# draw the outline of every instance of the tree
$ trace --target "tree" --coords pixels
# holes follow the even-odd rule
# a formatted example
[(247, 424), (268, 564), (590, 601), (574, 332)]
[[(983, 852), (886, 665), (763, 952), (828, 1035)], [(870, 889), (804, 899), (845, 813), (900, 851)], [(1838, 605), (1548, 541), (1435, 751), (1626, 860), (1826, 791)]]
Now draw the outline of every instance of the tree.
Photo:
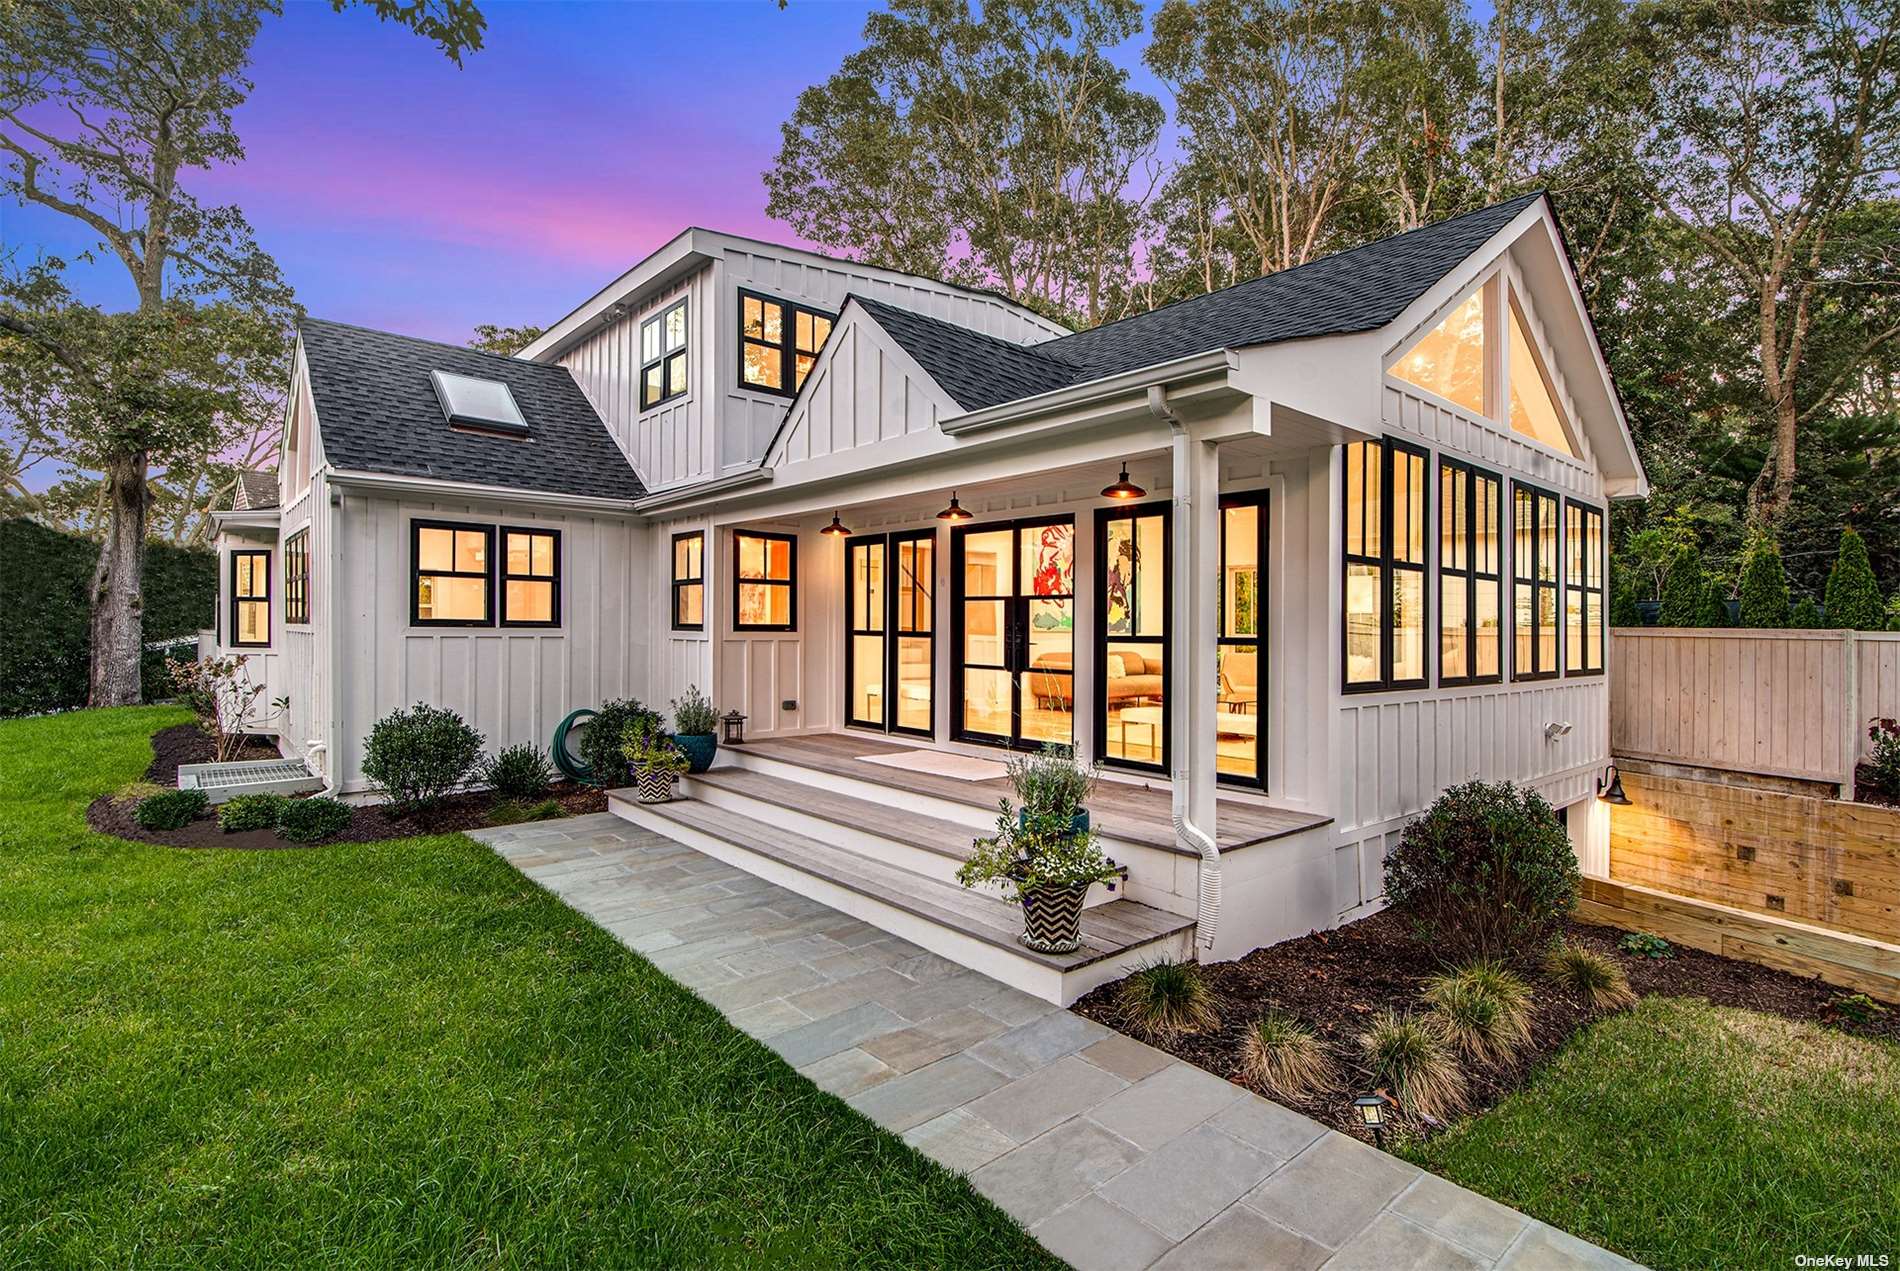
[(1732, 624), (1728, 603), (1727, 588), (1720, 578), (1711, 576), (1704, 578), (1704, 588), (1696, 612), (1694, 626), (1702, 628), (1729, 628)]
[(967, 0), (897, 0), (865, 21), (864, 42), (827, 81), (803, 91), (782, 130), (781, 150), (765, 177), (769, 212), (810, 240), (884, 266), (993, 286), (1012, 298), (1049, 312), (1101, 321), (1128, 290), (1143, 200), (1129, 193), (1139, 169), (1153, 154), (1164, 114), (1158, 101), (1129, 87), (1128, 75), (1106, 53), (1141, 30), (1138, 0), (992, 0), (975, 9)]
[(1785, 516), (1795, 495), (1800, 428), (1825, 412), (1852, 383), (1854, 365), (1900, 335), (1900, 322), (1889, 322), (1866, 334), (1859, 355), (1827, 377), (1810, 374), (1809, 342), (1818, 307), (1855, 295), (1863, 282), (1848, 265), (1864, 252), (1844, 249), (1856, 208), (1900, 169), (1900, 10), (1894, 0), (1648, 0), (1639, 10), (1638, 30), (1655, 85), (1656, 116), (1641, 156), (1650, 205), (1692, 235), (1722, 279), (1753, 308), (1754, 377), (1771, 426), (1771, 445), (1750, 495), (1755, 510), (1770, 523)]
[[(209, 383), (208, 366), (167, 367), (168, 352), (206, 359), (205, 333), (233, 334), (238, 310), (287, 325), (291, 293), (237, 207), (204, 207), (187, 187), (189, 174), (240, 160), (243, 154), (231, 117), (253, 86), (244, 72), (263, 15), (278, 11), (268, 0), (211, 0), (131, 6), (94, 0), (10, 0), (0, 11), (0, 195), (46, 208), (84, 225), (128, 272), (136, 298), (135, 313), (117, 322), (71, 301), (42, 267), (10, 281), (4, 328), (17, 344), (35, 346), (42, 371), (60, 376), (59, 403), (71, 409), (61, 426), (91, 458), (102, 478), (107, 524), (92, 591), (92, 705), (123, 705), (139, 700), (139, 601), (153, 459), (162, 452), (190, 461), (184, 441), (211, 439), (217, 432), (197, 412)], [(376, 14), (422, 32), (455, 58), (480, 43), (481, 16), (470, 0), (369, 0)], [(122, 382), (127, 367), (185, 382), (176, 404), (193, 408), (176, 421), (148, 408), (171, 390), (156, 385), (144, 399)], [(214, 297), (223, 309), (198, 318), (185, 308)], [(234, 399), (213, 393), (220, 410), (237, 408)]]
[(1754, 628), (1782, 628), (1790, 625), (1790, 605), (1788, 585), (1779, 547), (1771, 531), (1762, 526), (1752, 535), (1742, 563), (1739, 587), (1740, 626)]
[(535, 326), (504, 326), (493, 324), (478, 324), (473, 329), (472, 335), (468, 342), (469, 347), (487, 352), (511, 356), (532, 344), (545, 333), (546, 328)]
[(1885, 606), (1861, 536), (1850, 526), (1842, 531), (1837, 559), (1828, 577), (1824, 601), (1826, 619), (1831, 627), (1858, 630), (1882, 630), (1886, 624)]
[(1699, 549), (1691, 545), (1679, 548), (1671, 563), (1663, 585), (1657, 625), (1668, 627), (1691, 627), (1701, 625), (1700, 617), (1708, 589), (1708, 582)]
[(1822, 628), (1823, 618), (1819, 608), (1811, 596), (1802, 596), (1791, 608), (1787, 624), (1790, 628), (1809, 630)]

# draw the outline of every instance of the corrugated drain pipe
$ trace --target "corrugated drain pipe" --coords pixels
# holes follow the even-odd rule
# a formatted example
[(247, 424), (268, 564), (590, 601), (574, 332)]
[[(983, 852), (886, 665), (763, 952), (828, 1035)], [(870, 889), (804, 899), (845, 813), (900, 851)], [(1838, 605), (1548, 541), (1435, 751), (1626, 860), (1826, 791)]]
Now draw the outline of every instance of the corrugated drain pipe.
[[(1189, 810), (1188, 747), (1175, 747), (1171, 816), (1176, 841), (1198, 853), (1200, 858), (1197, 909), (1196, 943), (1205, 950), (1213, 947), (1221, 910), (1221, 872), (1218, 846), (1211, 835), (1193, 824)], [(1191, 593), (1194, 575), (1193, 548), (1194, 507), (1191, 490), (1190, 449), (1192, 442), (1185, 424), (1170, 407), (1164, 386), (1150, 385), (1147, 390), (1147, 405), (1151, 414), (1169, 425), (1172, 437), (1173, 514), (1175, 527), (1172, 577), (1186, 581)], [(1191, 706), (1186, 716), (1192, 728), (1206, 723)], [(1175, 611), (1192, 614), (1191, 602)], [(1191, 650), (1187, 663), (1191, 671), (1194, 659)]]

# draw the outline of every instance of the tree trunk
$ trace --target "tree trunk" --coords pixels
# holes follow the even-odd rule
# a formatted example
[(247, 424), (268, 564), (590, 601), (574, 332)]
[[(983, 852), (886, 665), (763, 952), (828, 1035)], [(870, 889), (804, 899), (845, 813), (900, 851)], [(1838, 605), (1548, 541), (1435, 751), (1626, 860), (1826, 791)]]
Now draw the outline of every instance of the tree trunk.
[(90, 627), (91, 651), (89, 706), (98, 707), (137, 705), (141, 699), (142, 609), (142, 553), (147, 522), (148, 472), (144, 453), (112, 461), (104, 472), (110, 511), (93, 583)]

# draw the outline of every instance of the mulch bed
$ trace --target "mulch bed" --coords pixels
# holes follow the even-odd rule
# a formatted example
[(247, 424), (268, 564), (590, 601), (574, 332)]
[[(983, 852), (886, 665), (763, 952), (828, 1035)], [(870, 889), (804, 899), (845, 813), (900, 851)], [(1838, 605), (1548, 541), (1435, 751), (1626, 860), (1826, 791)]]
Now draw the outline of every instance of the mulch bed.
[[(195, 723), (185, 723), (160, 730), (152, 735), (153, 760), (145, 773), (145, 781), (170, 787), (176, 784), (178, 769), (181, 765), (212, 762), (216, 758), (213, 739)], [(276, 759), (281, 757), (274, 742), (267, 737), (251, 736), (245, 738), (233, 762)]]
[[(1240, 1061), (1246, 1025), (1268, 1009), (1279, 1009), (1314, 1030), (1332, 1053), (1348, 1083), (1364, 1082), (1358, 1039), (1380, 1010), (1419, 1011), (1422, 980), (1442, 968), (1434, 952), (1414, 939), (1398, 915), (1389, 910), (1328, 932), (1319, 932), (1256, 951), (1239, 960), (1204, 966), (1202, 972), (1213, 991), (1223, 1024), (1216, 1032), (1152, 1043), (1180, 1058), (1246, 1087)], [(1826, 983), (1679, 946), (1670, 958), (1652, 959), (1625, 954), (1616, 947), (1625, 933), (1617, 929), (1572, 922), (1565, 933), (1568, 940), (1616, 958), (1637, 995), (1700, 996), (1717, 1005), (1738, 1007), (1900, 1041), (1900, 1005), (1866, 1026), (1839, 1017), (1833, 1004), (1849, 992)], [(1524, 972), (1535, 994), (1531, 1044), (1507, 1066), (1466, 1065), (1473, 1113), (1489, 1109), (1528, 1080), (1534, 1069), (1600, 1013), (1584, 1000), (1538, 975), (1534, 968)], [(1350, 1101), (1365, 1089), (1353, 1084), (1289, 1105), (1333, 1128), (1370, 1139), (1351, 1113)], [(1106, 1025), (1131, 1034), (1116, 1004), (1116, 983), (1086, 994), (1072, 1009)]]

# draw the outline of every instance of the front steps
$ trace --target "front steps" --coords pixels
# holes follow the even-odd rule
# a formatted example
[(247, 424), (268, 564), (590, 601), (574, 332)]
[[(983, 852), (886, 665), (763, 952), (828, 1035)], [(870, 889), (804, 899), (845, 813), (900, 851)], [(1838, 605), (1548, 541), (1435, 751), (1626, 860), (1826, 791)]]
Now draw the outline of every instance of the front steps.
[(689, 797), (662, 804), (641, 804), (627, 791), (609, 792), (609, 808), (618, 816), (917, 944), (939, 955), (1060, 1006), (1148, 962), (1191, 958), (1194, 919), (1096, 889), (1082, 919), (1083, 947), (1072, 955), (1043, 955), (1020, 945), (1021, 910), (998, 895), (966, 889), (952, 880), (977, 828), (919, 812), (887, 788), (878, 803), (841, 792), (822, 780), (799, 781), (795, 774), (764, 772), (727, 764), (683, 783)]

